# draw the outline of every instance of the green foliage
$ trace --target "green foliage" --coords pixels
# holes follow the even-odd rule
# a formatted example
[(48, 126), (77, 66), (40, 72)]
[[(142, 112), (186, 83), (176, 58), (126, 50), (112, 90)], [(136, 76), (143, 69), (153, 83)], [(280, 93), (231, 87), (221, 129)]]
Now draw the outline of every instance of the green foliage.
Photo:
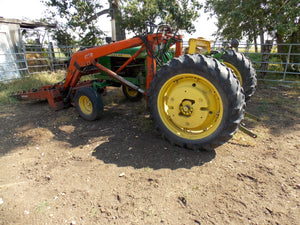
[(72, 45), (76, 44), (83, 45), (97, 45), (102, 43), (100, 36), (104, 34), (97, 26), (94, 21), (87, 22), (90, 17), (95, 14), (93, 12), (99, 11), (102, 7), (99, 0), (43, 0), (43, 3), (49, 8), (47, 13), (49, 21), (54, 22), (58, 24), (58, 28), (54, 32), (53, 38), (57, 41), (59, 45)]
[[(168, 24), (177, 29), (181, 29), (190, 33), (196, 30), (193, 22), (199, 15), (199, 11), (202, 6), (197, 0), (154, 0), (156, 1), (150, 0), (108, 0), (108, 1), (115, 11), (114, 15), (118, 24), (116, 24), (117, 34), (120, 32), (118, 25), (124, 30), (132, 31), (136, 33), (141, 33), (145, 26), (144, 22), (150, 19), (153, 22), (163, 22)], [(95, 19), (102, 8), (102, 1), (98, 0), (43, 0), (43, 2), (48, 8), (48, 21), (58, 23), (58, 28), (54, 33), (53, 38), (57, 41), (59, 45), (72, 45), (76, 44), (83, 45), (97, 45), (102, 43), (100, 36), (104, 34), (91, 18), (95, 17)]]
[(198, 1), (194, 0), (179, 0), (175, 1), (171, 0), (123, 0), (122, 15), (123, 15), (122, 22), (122, 27), (126, 29), (135, 33), (141, 33), (145, 26), (144, 22), (149, 20), (155, 23), (162, 22), (168, 24), (177, 29), (181, 29), (187, 31), (185, 32), (191, 33), (195, 31), (195, 27), (193, 23), (199, 15), (199, 10), (203, 7)]
[(206, 0), (206, 11), (209, 11), (218, 17), (218, 32), (222, 38), (226, 39), (248, 37), (252, 40), (262, 33), (267, 32), (275, 37), (275, 35), (281, 35), (285, 41), (296, 31), (299, 30), (299, 20), (300, 4), (298, 0), (253, 0), (249, 1), (235, 0)]

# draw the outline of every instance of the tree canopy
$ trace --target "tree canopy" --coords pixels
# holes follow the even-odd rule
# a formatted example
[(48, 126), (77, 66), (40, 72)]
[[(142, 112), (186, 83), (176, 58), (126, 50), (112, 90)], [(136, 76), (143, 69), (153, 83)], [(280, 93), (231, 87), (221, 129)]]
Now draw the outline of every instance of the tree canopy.
[(83, 45), (93, 45), (100, 44), (101, 40), (100, 36), (104, 34), (94, 21), (89, 21), (89, 18), (93, 15), (95, 11), (100, 11), (103, 7), (100, 0), (43, 0), (42, 2), (48, 7), (47, 16), (49, 21), (56, 22), (58, 25), (58, 27), (54, 34), (53, 38), (57, 41), (59, 45), (72, 45), (76, 44)]
[(154, 0), (123, 0), (122, 11), (122, 27), (126, 29), (135, 33), (141, 33), (143, 28), (145, 28), (144, 22), (148, 20), (157, 23), (162, 22), (170, 25), (177, 30), (179, 29), (191, 33), (195, 31), (195, 27), (193, 23), (199, 16), (199, 11), (202, 7), (199, 1), (193, 0)]
[(266, 32), (275, 38), (281, 38), (281, 41), (287, 40), (292, 36), (294, 32), (299, 32), (299, 22), (300, 18), (299, 14), (300, 10), (300, 4), (298, 0), (253, 0), (249, 1), (237, 0), (206, 0), (205, 10), (217, 16), (218, 22), (217, 21), (218, 33), (222, 38), (237, 38), (248, 37), (251, 41), (261, 34)]
[[(105, 35), (97, 24), (97, 19), (101, 12), (108, 9), (104, 9), (104, 5), (108, 2), (111, 9), (114, 9), (114, 15), (117, 22), (117, 31), (123, 30), (131, 31), (135, 33), (140, 33), (145, 27), (144, 21), (149, 20), (156, 23), (162, 22), (167, 23), (177, 29), (183, 30), (189, 33), (195, 31), (195, 27), (193, 23), (199, 15), (199, 11), (202, 6), (197, 0), (112, 0), (104, 1), (96, 0), (42, 0), (44, 4), (48, 7), (48, 20), (58, 23), (58, 28), (54, 33), (54, 39), (61, 45), (71, 45), (75, 44), (86, 45), (96, 45), (100, 44)], [(119, 37), (119, 39), (125, 37), (122, 33)]]

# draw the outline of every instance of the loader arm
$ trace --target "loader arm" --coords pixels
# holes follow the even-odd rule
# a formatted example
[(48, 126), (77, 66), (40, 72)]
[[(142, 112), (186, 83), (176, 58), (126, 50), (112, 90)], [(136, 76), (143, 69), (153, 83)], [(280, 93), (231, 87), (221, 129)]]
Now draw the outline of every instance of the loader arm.
[[(155, 45), (165, 43), (169, 40), (175, 36), (168, 34), (157, 33), (159, 34), (151, 34), (147, 35), (146, 39), (141, 37), (135, 37), (130, 39), (124, 40), (101, 46), (91, 48), (81, 51), (74, 53), (71, 59), (70, 64), (66, 78), (63, 88), (67, 90), (71, 87), (75, 87), (82, 76), (87, 74), (82, 73), (82, 68), (92, 65), (96, 66), (99, 70), (103, 71), (108, 74), (115, 79), (137, 91), (138, 87), (129, 82), (128, 82), (117, 74), (119, 72), (123, 69), (145, 49), (147, 50), (147, 90), (153, 77), (156, 72), (156, 61), (154, 55), (155, 49)], [(114, 72), (96, 62), (97, 59), (104, 56), (126, 49), (136, 47), (141, 45), (141, 50), (139, 51), (126, 61), (124, 64), (118, 71)], [(178, 56), (182, 54), (182, 43), (179, 41), (174, 41), (172, 44), (176, 43), (176, 51), (175, 56)], [(139, 90), (142, 94), (144, 91)], [(177, 39), (181, 39), (180, 35)]]
[(131, 39), (120, 41), (105, 45), (91, 48), (81, 51), (75, 52), (72, 56), (70, 63), (70, 64), (64, 85), (63, 84), (64, 89), (68, 89), (70, 87), (75, 87), (78, 82), (80, 78), (83, 74), (80, 72), (82, 68), (90, 65), (94, 65), (95, 60), (103, 56), (105, 56), (121, 50), (142, 45), (143, 45), (143, 41), (140, 38), (136, 37)]

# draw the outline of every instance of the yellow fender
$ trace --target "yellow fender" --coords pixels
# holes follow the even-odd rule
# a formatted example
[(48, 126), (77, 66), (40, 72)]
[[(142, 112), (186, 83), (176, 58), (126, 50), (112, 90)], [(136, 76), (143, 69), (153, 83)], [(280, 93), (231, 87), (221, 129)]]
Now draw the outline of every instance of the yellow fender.
[[(206, 39), (202, 37), (198, 37), (197, 39), (193, 38), (189, 39), (189, 48), (187, 53), (190, 54), (200, 53), (205, 54), (206, 52), (209, 53), (211, 49), (211, 44), (210, 46), (211, 41)], [(198, 48), (200, 47), (201, 49)]]

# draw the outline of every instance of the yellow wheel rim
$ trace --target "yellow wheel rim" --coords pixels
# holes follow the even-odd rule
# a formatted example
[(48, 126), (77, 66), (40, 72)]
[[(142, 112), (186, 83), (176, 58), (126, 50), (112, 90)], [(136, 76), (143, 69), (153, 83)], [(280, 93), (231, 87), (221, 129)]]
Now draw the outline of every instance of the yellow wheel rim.
[(173, 133), (182, 138), (191, 140), (202, 139), (212, 134), (220, 125), (223, 115), (223, 104), (219, 93), (212, 83), (206, 79), (195, 74), (179, 74), (168, 80), (162, 87), (158, 96), (157, 106), (160, 117), (165, 126)]
[(227, 67), (233, 70), (233, 71), (240, 83), (242, 86), (242, 77), (240, 73), (236, 67), (231, 64), (227, 62), (223, 62)]
[(125, 90), (129, 97), (136, 97), (137, 96), (139, 92), (133, 89), (128, 87), (127, 85), (125, 88)]
[(88, 97), (86, 96), (80, 96), (79, 101), (78, 99), (79, 106), (82, 112), (86, 115), (90, 115), (92, 113), (93, 109), (92, 103)]

